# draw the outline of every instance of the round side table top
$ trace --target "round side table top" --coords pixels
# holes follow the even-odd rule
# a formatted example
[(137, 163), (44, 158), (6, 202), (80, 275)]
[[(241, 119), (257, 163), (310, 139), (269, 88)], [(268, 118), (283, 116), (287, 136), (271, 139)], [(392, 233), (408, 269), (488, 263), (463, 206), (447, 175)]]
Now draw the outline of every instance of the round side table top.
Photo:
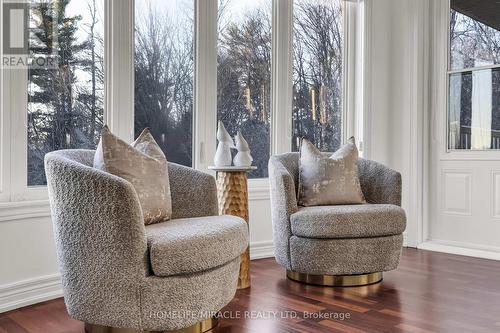
[(240, 166), (208, 166), (208, 169), (211, 170), (226, 172), (240, 172), (256, 170), (258, 168), (255, 166), (244, 167)]

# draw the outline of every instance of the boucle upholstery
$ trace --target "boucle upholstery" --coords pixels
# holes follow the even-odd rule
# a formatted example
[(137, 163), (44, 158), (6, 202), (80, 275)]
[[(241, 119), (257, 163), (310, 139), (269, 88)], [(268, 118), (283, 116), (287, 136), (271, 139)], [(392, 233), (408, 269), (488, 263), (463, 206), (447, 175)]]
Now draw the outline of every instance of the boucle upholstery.
[(292, 236), (290, 241), (291, 243), (291, 262), (292, 270), (304, 273), (312, 274), (339, 275), (362, 274), (366, 273), (388, 271), (397, 268), (400, 257), (403, 238), (402, 234), (393, 236), (366, 238), (334, 239), (315, 239)]
[[(77, 320), (101, 325), (142, 330), (172, 330), (189, 326), (200, 320), (210, 317), (210, 311), (218, 311), (230, 301), (235, 294), (239, 267), (239, 250), (232, 254), (232, 261), (202, 272), (165, 277), (152, 276), (148, 254), (146, 233), (138, 198), (131, 184), (123, 179), (91, 167), (93, 162), (94, 150), (64, 150), (46, 154), (45, 162), (56, 246), (59, 262), (66, 305), (70, 315)], [(213, 177), (191, 169), (170, 163), (169, 170), (173, 200), (173, 216), (177, 218), (216, 214), (216, 191)], [(191, 311), (189, 316), (178, 316), (178, 309)], [(246, 232), (242, 237), (248, 240)], [(181, 199), (185, 193), (187, 200)]]
[[(204, 272), (185, 275), (180, 275), (165, 277), (149, 276), (141, 286), (140, 295), (142, 329), (154, 331), (161, 330), (172, 330), (193, 325), (197, 322), (207, 319), (214, 313), (218, 312), (233, 299), (236, 291), (239, 272), (240, 259), (239, 257), (224, 265)], [(173, 314), (168, 318), (169, 313)]]
[(402, 190), (401, 175), (400, 173), (374, 161), (359, 158), (358, 165), (360, 176), (360, 181), (362, 190), (368, 203), (379, 204), (391, 204), (401, 206), (401, 194)]
[(290, 216), (298, 210), (296, 193), (297, 194), (296, 184), (298, 180), (291, 175), (298, 175), (297, 159), (294, 164), (288, 157), (292, 154), (283, 154), (285, 155), (274, 156), (270, 158), (268, 170), (269, 174), (271, 197), (270, 195), (273, 227), (273, 236), (275, 251), (275, 257), (276, 261), (287, 269), (291, 269), (290, 250), (290, 239), (291, 235)]
[(173, 163), (169, 163), (169, 179), (170, 183), (173, 212), (172, 219), (207, 216), (214, 216), (218, 215), (218, 207), (216, 183), (214, 177), (206, 173), (195, 170), (191, 168)]
[(146, 234), (152, 270), (156, 276), (167, 276), (199, 272), (222, 265), (233, 260), (248, 247), (248, 227), (242, 218), (226, 215), (222, 216), (180, 219), (146, 226)]
[(389, 204), (364, 204), (360, 205), (346, 205), (326, 206), (300, 207), (298, 211), (291, 215), (291, 224), (292, 234), (300, 237), (317, 238), (352, 238), (382, 236), (397, 235), (402, 233), (406, 226), (405, 212), (401, 207)]
[[(287, 269), (313, 274), (358, 274), (375, 272), (374, 268), (394, 269), (397, 265), (402, 244), (402, 237), (401, 233), (388, 237), (356, 238), (335, 239), (331, 238), (319, 239), (293, 236), (291, 216), (304, 208), (297, 205), (297, 194), (299, 167), (299, 153), (286, 153), (271, 157), (269, 163), (269, 173), (275, 255), (277, 262)], [(390, 169), (376, 162), (360, 158), (358, 164), (361, 187), (367, 203), (372, 204), (388, 204), (400, 206), (401, 202), (401, 175), (396, 171)], [(355, 258), (335, 249), (337, 244), (345, 249), (354, 249), (353, 245), (370, 244), (385, 244), (384, 239), (390, 239), (386, 248), (368, 245), (362, 250), (355, 252), (357, 256), (366, 253), (372, 253), (366, 257), (367, 262), (357, 257)], [(346, 238), (359, 232), (353, 227), (344, 229), (340, 226), (335, 226), (334, 232), (345, 233)], [(321, 225), (321, 221), (314, 221), (316, 226)], [(365, 209), (364, 205), (359, 205), (357, 209)], [(357, 260), (358, 264), (350, 263), (350, 260)], [(299, 227), (295, 226), (293, 231), (298, 232)], [(398, 230), (403, 230), (404, 226), (399, 225)], [(398, 256), (394, 255), (397, 247)], [(324, 153), (327, 157), (332, 153)], [(366, 230), (368, 234), (374, 231)], [(311, 236), (313, 231), (307, 231)]]

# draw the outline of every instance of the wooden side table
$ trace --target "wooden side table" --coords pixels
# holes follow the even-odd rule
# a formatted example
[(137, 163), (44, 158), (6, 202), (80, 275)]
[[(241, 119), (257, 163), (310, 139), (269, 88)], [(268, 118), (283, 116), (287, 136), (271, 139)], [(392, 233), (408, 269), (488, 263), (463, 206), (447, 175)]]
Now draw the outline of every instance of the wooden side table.
[[(254, 166), (248, 167), (239, 167), (235, 166), (221, 167), (210, 166), (209, 169), (217, 171), (217, 185), (219, 212), (220, 215), (231, 215), (241, 217), (249, 224), (248, 196), (247, 177), (248, 172), (258, 168)], [(240, 271), (238, 281), (238, 289), (244, 289), (250, 287), (250, 258), (249, 247), (241, 256)]]

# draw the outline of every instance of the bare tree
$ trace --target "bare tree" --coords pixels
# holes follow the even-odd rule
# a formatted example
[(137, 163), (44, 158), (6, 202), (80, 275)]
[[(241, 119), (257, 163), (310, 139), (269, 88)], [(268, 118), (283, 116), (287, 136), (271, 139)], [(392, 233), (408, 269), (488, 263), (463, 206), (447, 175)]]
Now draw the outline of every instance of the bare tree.
[(338, 148), (341, 142), (343, 79), (343, 34), (342, 5), (341, 1), (319, 2), (299, 0), (295, 3), (294, 20), (294, 105), (293, 114), (295, 139), (293, 143), (294, 148), (298, 150), (299, 138), (305, 137), (312, 141), (321, 149), (327, 151), (332, 151)]
[(145, 127), (149, 127), (159, 144), (166, 153), (168, 159), (181, 164), (191, 165), (192, 136), (193, 78), (194, 62), (193, 57), (192, 18), (186, 15), (179, 17), (171, 17), (168, 12), (163, 12), (149, 2), (143, 16), (139, 15), (136, 19), (135, 78), (135, 127), (137, 135)]

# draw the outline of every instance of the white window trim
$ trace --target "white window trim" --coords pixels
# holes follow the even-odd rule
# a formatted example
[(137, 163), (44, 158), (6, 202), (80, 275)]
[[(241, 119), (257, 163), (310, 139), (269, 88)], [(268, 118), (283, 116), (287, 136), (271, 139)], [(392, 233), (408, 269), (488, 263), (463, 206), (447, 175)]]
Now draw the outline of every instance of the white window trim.
[[(0, 202), (5, 201), (10, 201), (10, 164), (11, 166), (10, 159), (10, 113), (5, 112), (5, 110), (10, 110), (9, 100), (6, 96), (8, 92), (4, 84), (10, 74), (8, 71), (0, 70)], [(0, 55), (2, 55), (3, 49), (3, 38), (0, 38)], [(0, 23), (0, 36), (3, 36), (3, 25)], [(3, 6), (0, 6), (0, 17), (3, 17)]]
[(10, 201), (16, 202), (34, 199), (36, 200), (39, 196), (43, 196), (44, 188), (32, 188), (28, 190), (27, 183), (27, 111), (27, 69), (10, 69), (4, 71), (5, 76), (4, 87), (6, 92), (4, 96), (7, 108), (3, 110), (3, 114), (7, 114), (10, 121), (10, 133), (8, 141), (10, 141), (10, 151), (9, 158), (6, 160), (10, 162)]
[(473, 73), (479, 71), (487, 69), (496, 69), (500, 68), (500, 64), (496, 64), (458, 69), (451, 69), (451, 56), (450, 52), (451, 46), (451, 30), (450, 32), (451, 24), (451, 0), (446, 0), (447, 10), (446, 21), (442, 23), (446, 24), (447, 37), (446, 50), (446, 127), (445, 136), (446, 134), (445, 146), (445, 153), (449, 154), (450, 159), (460, 159), (464, 158), (471, 159), (475, 159), (479, 157), (483, 159), (491, 159), (498, 160), (498, 149), (461, 149), (449, 148), (449, 87), (451, 75), (469, 72)]
[(371, 137), (373, 136), (371, 111), (372, 89), (372, 56), (371, 52), (372, 48), (372, 23), (373, 1), (367, 0), (359, 0), (356, 10), (356, 24), (354, 30), (355, 39), (356, 51), (354, 57), (356, 64), (355, 69), (355, 73), (347, 73), (356, 76), (355, 99), (354, 112), (356, 116), (355, 134), (358, 140), (358, 145), (360, 152), (360, 156), (369, 159), (372, 153)]
[[(27, 187), (27, 111), (27, 75), (17, 70), (2, 71), (0, 78), (1, 101), (0, 110), (0, 210), (8, 207), (21, 207), (25, 215), (31, 201), (37, 204), (34, 210), (40, 212), (40, 206), (47, 203), (48, 196), (46, 187)], [(105, 92), (105, 118), (113, 132), (124, 140), (132, 141), (134, 133), (134, 0), (106, 0), (105, 5)], [(193, 119), (193, 168), (207, 172), (215, 153), (217, 108), (217, 89), (213, 81), (217, 76), (217, 0), (193, 0), (195, 8), (195, 83)], [(272, 0), (272, 48), (272, 76), (271, 155), (291, 151), (292, 131), (292, 65), (293, 0)], [(364, 1), (359, 2), (346, 0), (345, 8), (344, 95), (343, 141), (353, 134), (360, 140), (367, 124), (362, 115), (365, 85), (359, 80), (364, 78), (364, 41), (360, 38), (364, 33)], [(269, 196), (268, 180), (263, 178), (249, 180), (249, 200), (267, 200)], [(213, 130), (205, 125), (214, 124)], [(12, 110), (23, 110), (23, 112), (12, 112)]]
[(360, 33), (363, 26), (362, 14), (363, 16), (362, 5), (354, 1), (345, 0), (344, 5), (344, 57), (343, 61), (344, 65), (343, 82), (344, 80), (344, 90), (342, 125), (342, 139), (344, 143), (350, 136), (355, 136), (360, 151), (362, 151), (363, 140), (362, 133), (362, 124), (363, 118), (362, 99), (357, 97), (362, 97), (362, 90), (359, 83), (363, 82), (363, 78), (362, 74), (363, 64), (362, 48), (363, 37)]
[[(431, 101), (432, 111), (430, 117), (430, 134), (433, 139), (439, 137), (440, 146), (436, 150), (439, 159), (443, 161), (470, 160), (500, 160), (498, 150), (470, 150), (448, 149), (448, 112), (449, 98), (448, 94), (449, 76), (451, 72), (449, 66), (450, 61), (449, 57), (450, 11), (451, 5), (449, 0), (439, 0), (432, 3), (431, 9), (433, 17), (432, 26), (432, 31), (433, 39), (431, 40), (432, 64), (431, 78), (433, 97)], [(441, 128), (445, 128), (445, 131), (440, 131)]]
[[(4, 110), (8, 110), (10, 109), (3, 85), (3, 80), (8, 73), (2, 73), (5, 71), (0, 71), (0, 147), (0, 201), (10, 201), (10, 151), (10, 115), (6, 112), (1, 112)], [(0, 43), (0, 49), (3, 47)]]
[[(217, 14), (218, 0), (195, 0), (195, 69), (194, 88), (195, 86), (193, 118), (194, 119), (193, 134), (193, 165), (196, 169), (208, 172), (208, 166), (213, 164), (212, 158), (215, 154), (217, 110), (217, 89), (216, 85), (217, 71)], [(209, 128), (206, 124), (213, 124), (213, 128)]]
[(281, 0), (273, 0), (272, 27), (272, 86), (272, 104), (271, 127), (271, 154), (274, 155), (291, 151), (292, 139), (293, 68), (292, 52), (293, 42), (293, 0), (279, 1)]
[(127, 142), (131, 142), (134, 138), (134, 28), (134, 0), (105, 0), (105, 79), (105, 118), (110, 128), (114, 133)]

